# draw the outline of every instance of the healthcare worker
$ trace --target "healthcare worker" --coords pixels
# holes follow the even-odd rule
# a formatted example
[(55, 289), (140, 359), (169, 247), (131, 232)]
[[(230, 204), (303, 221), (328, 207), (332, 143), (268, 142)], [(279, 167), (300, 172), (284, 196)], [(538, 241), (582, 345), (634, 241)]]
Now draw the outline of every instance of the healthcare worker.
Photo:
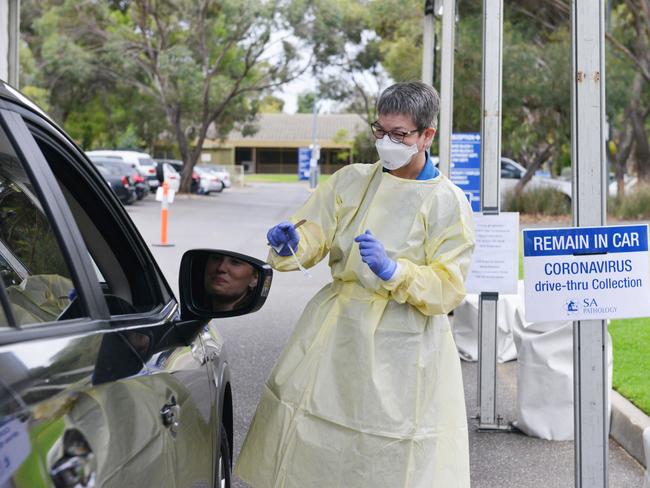
[[(289, 220), (273, 227), (266, 236), (273, 249), (268, 260), (279, 271), (296, 270), (298, 259), (304, 267), (311, 267), (328, 255), (333, 281), (320, 290), (306, 307), (265, 386), (236, 467), (236, 474), (256, 488), (466, 488), (470, 486), (467, 424), (460, 364), (447, 316), (464, 297), (464, 280), (474, 243), (472, 213), (464, 193), (434, 167), (427, 152), (434, 138), (440, 99), (434, 89), (420, 82), (398, 83), (384, 90), (377, 103), (378, 119), (372, 126), (380, 161), (373, 165), (353, 164), (338, 171), (315, 191), (303, 207)], [(306, 222), (296, 229), (293, 224), (304, 218)]]

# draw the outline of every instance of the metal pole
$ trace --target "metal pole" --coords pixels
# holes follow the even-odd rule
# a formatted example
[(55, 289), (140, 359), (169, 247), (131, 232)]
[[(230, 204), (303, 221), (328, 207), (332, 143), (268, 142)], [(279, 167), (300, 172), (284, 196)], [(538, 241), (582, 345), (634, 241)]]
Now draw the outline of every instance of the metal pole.
[(500, 203), (499, 192), (501, 145), (501, 103), (502, 81), (502, 35), (503, 13), (503, 0), (484, 0), (483, 7), (483, 35), (481, 137), (481, 206), (483, 213), (499, 213)]
[(309, 179), (311, 189), (315, 189), (318, 184), (318, 161), (320, 154), (320, 150), (317, 137), (317, 118), (318, 114), (317, 105), (317, 94), (314, 95), (312, 130), (312, 138)]
[(20, 29), (20, 0), (9, 0), (8, 21), (8, 33), (9, 37), (8, 41), (8, 83), (19, 89), (19, 51)]
[(434, 77), (435, 75), (434, 71), (435, 45), (435, 21), (433, 0), (425, 0), (423, 27), (423, 49), (422, 72), (422, 82), (433, 86)]
[(443, 4), (442, 27), (442, 47), (440, 113), (439, 136), (439, 170), (448, 177), (450, 175), (451, 157), (451, 143), (453, 120), (453, 92), (454, 70), (455, 28), (456, 4), (456, 0), (444, 0)]
[[(481, 208), (483, 213), (495, 215), (499, 214), (499, 192), (501, 144), (501, 108), (503, 0), (483, 0), (483, 46), (482, 91), (481, 146)], [(492, 430), (501, 428), (501, 417), (496, 414), (496, 342), (498, 293), (481, 293), (479, 306), (479, 430)]]
[[(573, 0), (572, 5), (572, 159), (574, 167), (573, 174), (573, 210), (575, 226), (601, 226), (606, 224), (605, 117), (605, 69), (604, 14), (605, 6), (603, 0)], [(607, 351), (606, 344), (607, 330), (605, 321), (574, 321), (574, 382), (575, 488), (606, 488), (608, 484), (608, 444), (609, 420), (607, 416)]]

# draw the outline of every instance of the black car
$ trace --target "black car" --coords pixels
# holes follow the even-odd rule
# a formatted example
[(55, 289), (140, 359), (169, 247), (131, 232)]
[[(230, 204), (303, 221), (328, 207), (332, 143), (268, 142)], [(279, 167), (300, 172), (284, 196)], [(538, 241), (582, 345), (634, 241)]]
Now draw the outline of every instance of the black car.
[(142, 176), (135, 165), (124, 161), (120, 159), (107, 156), (100, 156), (90, 155), (89, 158), (95, 165), (100, 165), (113, 168), (122, 172), (127, 175), (134, 186), (137, 200), (142, 200), (150, 191), (150, 186), (146, 178)]
[[(229, 487), (233, 432), (232, 385), (223, 341), (210, 319), (251, 313), (263, 306), (273, 275), (268, 265), (253, 258), (228, 251), (196, 250), (186, 252), (180, 266), (180, 302), (176, 299), (141, 236), (103, 177), (72, 140), (33, 104), (14, 89), (0, 81), (0, 335), (0, 486), (25, 487)], [(209, 277), (215, 264), (227, 260), (248, 265), (251, 278), (246, 292), (233, 301), (224, 300), (223, 282)]]
[(130, 205), (137, 199), (136, 194), (136, 190), (129, 175), (122, 172), (119, 168), (115, 168), (109, 165), (107, 166), (100, 164), (96, 161), (92, 161), (96, 164), (97, 168), (121, 202), (126, 205)]

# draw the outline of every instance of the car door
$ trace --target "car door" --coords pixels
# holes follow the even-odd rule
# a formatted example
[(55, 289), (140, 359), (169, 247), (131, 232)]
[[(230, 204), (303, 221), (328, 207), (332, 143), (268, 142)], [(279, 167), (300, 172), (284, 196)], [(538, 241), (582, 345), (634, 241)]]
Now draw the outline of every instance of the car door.
[[(6, 229), (3, 283), (0, 293), (4, 318), (0, 328), (0, 375), (3, 394), (0, 404), (0, 423), (13, 443), (3, 443), (10, 466), (0, 471), (0, 485), (11, 480), (14, 486), (210, 486), (213, 468), (211, 402), (204, 349), (198, 332), (204, 324), (195, 323), (181, 329), (173, 324), (178, 317), (178, 305), (136, 230), (113, 195), (76, 148), (45, 119), (21, 106), (1, 102), (0, 167), (0, 184), (8, 193), (1, 211), (19, 222)], [(16, 240), (21, 223), (38, 216), (41, 226)], [(16, 199), (28, 210), (17, 210)]]

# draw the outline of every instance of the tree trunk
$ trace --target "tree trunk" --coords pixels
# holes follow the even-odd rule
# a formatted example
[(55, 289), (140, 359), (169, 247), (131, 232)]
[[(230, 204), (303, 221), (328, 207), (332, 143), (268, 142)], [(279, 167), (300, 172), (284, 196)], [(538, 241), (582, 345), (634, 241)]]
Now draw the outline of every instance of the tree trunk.
[(634, 153), (636, 164), (636, 171), (639, 182), (647, 183), (650, 179), (650, 145), (648, 139), (648, 134), (645, 127), (645, 121), (638, 107), (631, 113), (631, 120), (634, 137)]
[(624, 178), (628, 159), (630, 155), (634, 144), (634, 140), (630, 113), (634, 108), (636, 102), (634, 98), (624, 112), (624, 117), (623, 128), (615, 138), (617, 146), (615, 154), (613, 159), (615, 175), (617, 183), (617, 197), (620, 199), (625, 197), (625, 185)]
[(522, 178), (518, 181), (514, 189), (514, 192), (517, 197), (519, 197), (524, 188), (527, 183), (531, 180), (535, 173), (542, 165), (551, 155), (554, 145), (547, 144), (541, 152), (537, 154), (533, 160), (529, 165), (525, 173)]

